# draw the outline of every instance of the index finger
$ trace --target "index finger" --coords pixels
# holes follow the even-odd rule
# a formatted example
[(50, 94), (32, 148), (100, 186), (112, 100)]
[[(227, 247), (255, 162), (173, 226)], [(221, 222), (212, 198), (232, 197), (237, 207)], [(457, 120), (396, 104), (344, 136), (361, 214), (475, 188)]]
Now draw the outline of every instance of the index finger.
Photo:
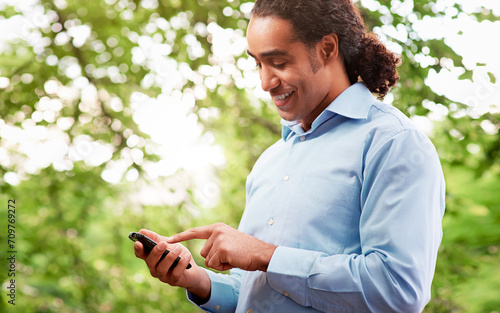
[(139, 232), (153, 240), (158, 243), (161, 241), (166, 241), (167, 239), (167, 237), (163, 236), (160, 235), (155, 232), (154, 232), (150, 230), (145, 229), (141, 229)]
[(212, 235), (213, 231), (217, 226), (217, 224), (214, 224), (210, 225), (192, 228), (172, 236), (166, 241), (169, 243), (176, 243), (188, 240), (197, 239), (207, 239)]

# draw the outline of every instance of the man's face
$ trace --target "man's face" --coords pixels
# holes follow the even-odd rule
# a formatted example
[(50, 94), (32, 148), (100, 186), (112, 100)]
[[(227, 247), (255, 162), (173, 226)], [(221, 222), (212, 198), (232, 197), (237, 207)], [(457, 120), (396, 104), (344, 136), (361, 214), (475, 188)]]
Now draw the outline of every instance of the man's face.
[(313, 121), (326, 107), (333, 100), (328, 96), (331, 86), (331, 79), (323, 69), (315, 48), (309, 48), (303, 43), (295, 39), (292, 25), (288, 20), (272, 17), (253, 17), (247, 30), (248, 52), (255, 60), (258, 67), (263, 90), (269, 92), (272, 97), (280, 115), (284, 120), (301, 122), (304, 130), (308, 130)]

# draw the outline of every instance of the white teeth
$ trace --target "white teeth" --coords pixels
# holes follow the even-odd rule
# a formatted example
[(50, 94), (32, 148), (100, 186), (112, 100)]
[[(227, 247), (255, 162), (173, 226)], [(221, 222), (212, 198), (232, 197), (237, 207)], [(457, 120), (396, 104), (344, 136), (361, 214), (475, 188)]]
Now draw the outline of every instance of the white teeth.
[(279, 101), (283, 101), (286, 97), (290, 96), (293, 92), (290, 92), (282, 95), (276, 96), (274, 98)]

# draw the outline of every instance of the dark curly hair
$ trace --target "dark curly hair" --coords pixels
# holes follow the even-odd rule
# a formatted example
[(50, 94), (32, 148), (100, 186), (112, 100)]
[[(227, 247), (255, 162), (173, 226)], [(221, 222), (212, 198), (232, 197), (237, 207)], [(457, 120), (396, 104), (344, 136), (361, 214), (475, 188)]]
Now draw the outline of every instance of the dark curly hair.
[(351, 0), (257, 0), (252, 10), (252, 16), (263, 17), (273, 16), (290, 21), (296, 33), (297, 38), (307, 46), (312, 47), (317, 43), (321, 41), (324, 36), (334, 33), (338, 36), (340, 50), (344, 58), (345, 67), (351, 84), (357, 82), (360, 78), (371, 92), (378, 94), (381, 98), (385, 96), (391, 88), (395, 85), (399, 78), (396, 68), (401, 62), (400, 57), (388, 50), (373, 32), (366, 33), (364, 23), (358, 8)]

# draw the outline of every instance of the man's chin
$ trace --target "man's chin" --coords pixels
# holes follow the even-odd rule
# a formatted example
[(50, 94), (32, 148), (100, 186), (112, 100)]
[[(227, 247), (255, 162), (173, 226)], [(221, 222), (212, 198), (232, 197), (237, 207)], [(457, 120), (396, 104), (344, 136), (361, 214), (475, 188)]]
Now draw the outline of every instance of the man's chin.
[(278, 113), (281, 118), (286, 121), (291, 123), (294, 122), (298, 122), (298, 121), (297, 117), (289, 112), (281, 110), (280, 108), (277, 108)]

